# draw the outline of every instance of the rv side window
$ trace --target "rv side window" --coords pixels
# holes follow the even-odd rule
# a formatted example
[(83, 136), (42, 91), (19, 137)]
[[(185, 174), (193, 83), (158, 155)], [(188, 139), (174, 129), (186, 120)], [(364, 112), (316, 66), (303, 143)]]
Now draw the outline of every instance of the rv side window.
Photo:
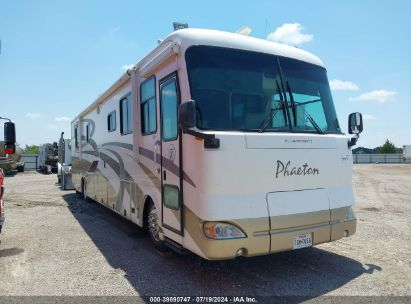
[(141, 131), (143, 135), (148, 135), (156, 132), (157, 128), (156, 115), (156, 102), (155, 81), (155, 77), (153, 76), (141, 83), (140, 93), (141, 107)]
[(174, 78), (165, 83), (161, 88), (160, 96), (161, 104), (161, 121), (162, 137), (164, 141), (175, 140), (178, 136), (178, 127), (177, 118), (178, 106), (177, 91), (176, 82)]
[(76, 126), (74, 130), (75, 143), (75, 147), (77, 148), (79, 147), (78, 136), (78, 129)]
[(116, 111), (112, 111), (107, 117), (107, 119), (108, 131), (111, 132), (116, 130)]
[(89, 142), (90, 140), (90, 126), (89, 122), (86, 126), (86, 141)]
[(121, 134), (127, 134), (132, 133), (132, 114), (131, 101), (130, 94), (120, 100), (120, 130)]

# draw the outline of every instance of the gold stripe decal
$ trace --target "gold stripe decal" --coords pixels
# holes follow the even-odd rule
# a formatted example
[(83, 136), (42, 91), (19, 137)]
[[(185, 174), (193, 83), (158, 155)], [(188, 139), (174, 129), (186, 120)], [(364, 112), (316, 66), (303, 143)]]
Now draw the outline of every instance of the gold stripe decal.
[[(157, 154), (157, 163), (160, 163), (160, 155), (163, 167), (178, 177), (180, 177), (180, 168), (176, 164), (165, 157), (164, 157), (159, 154)], [(154, 161), (154, 152), (143, 147), (139, 147), (139, 151), (140, 155), (141, 155), (153, 161)], [(191, 178), (184, 172), (183, 173), (183, 180), (184, 180), (195, 188), (196, 188), (196, 186)]]

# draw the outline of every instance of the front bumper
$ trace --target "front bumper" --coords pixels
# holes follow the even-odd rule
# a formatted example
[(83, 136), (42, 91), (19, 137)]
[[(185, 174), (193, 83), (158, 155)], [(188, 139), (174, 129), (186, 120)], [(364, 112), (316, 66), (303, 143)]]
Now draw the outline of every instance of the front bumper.
[(344, 221), (332, 224), (327, 224), (308, 227), (304, 227), (300, 229), (289, 229), (291, 231), (271, 233), (271, 253), (287, 251), (293, 250), (293, 242), (294, 236), (302, 234), (312, 234), (312, 246), (320, 244), (338, 240), (344, 237), (350, 236), (354, 234), (356, 230), (356, 219), (352, 219), (354, 220), (344, 222)]
[(337, 215), (336, 212), (346, 215), (340, 210), (333, 209), (331, 213), (335, 214), (330, 222), (314, 225), (307, 225), (296, 227), (291, 227), (286, 229), (266, 230), (268, 218), (235, 220), (230, 222), (240, 228), (246, 233), (247, 237), (240, 239), (218, 240), (207, 239), (201, 231), (202, 221), (197, 218), (200, 223), (194, 226), (191, 212), (186, 213), (188, 221), (186, 223), (188, 229), (185, 231), (190, 235), (191, 241), (195, 241), (195, 247), (187, 246), (190, 250), (207, 259), (216, 260), (232, 259), (238, 256), (243, 256), (248, 257), (264, 255), (280, 252), (293, 250), (293, 241), (295, 236), (303, 234), (312, 234), (312, 246), (333, 241), (353, 235), (356, 231), (356, 219), (345, 221), (342, 219), (336, 220)]

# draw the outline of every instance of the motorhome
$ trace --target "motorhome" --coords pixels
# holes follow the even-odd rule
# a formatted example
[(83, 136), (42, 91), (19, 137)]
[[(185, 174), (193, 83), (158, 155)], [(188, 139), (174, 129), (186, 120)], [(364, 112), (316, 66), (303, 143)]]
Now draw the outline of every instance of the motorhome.
[(172, 248), (179, 252), (188, 250), (206, 259), (230, 259), (240, 256), (249, 257), (302, 248), (351, 236), (356, 230), (352, 184), (352, 148), (362, 130), (362, 117), (360, 113), (351, 113), (348, 120), (350, 135), (343, 133), (335, 110), (324, 64), (319, 58), (301, 49), (243, 35), (212, 30), (194, 29), (181, 29), (170, 34), (158, 46), (126, 73), (72, 121), (72, 165), (73, 183), (76, 191), (110, 209), (139, 226), (146, 227), (155, 246), (160, 250)]

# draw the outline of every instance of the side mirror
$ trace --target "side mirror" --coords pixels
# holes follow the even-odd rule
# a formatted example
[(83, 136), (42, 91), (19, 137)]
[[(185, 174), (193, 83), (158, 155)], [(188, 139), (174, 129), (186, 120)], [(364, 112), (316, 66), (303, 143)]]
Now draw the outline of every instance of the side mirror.
[(358, 112), (356, 112), (350, 114), (348, 120), (348, 130), (349, 134), (356, 134), (356, 135), (360, 134), (363, 130), (363, 125), (362, 114)]
[(188, 101), (183, 103), (179, 106), (179, 124), (180, 128), (184, 131), (188, 129), (192, 128), (196, 126), (196, 108), (195, 101), (191, 100)]
[(4, 125), (4, 152), (7, 154), (14, 154), (15, 152), (15, 141), (16, 143), (15, 134), (15, 124), (11, 122), (6, 122)]

